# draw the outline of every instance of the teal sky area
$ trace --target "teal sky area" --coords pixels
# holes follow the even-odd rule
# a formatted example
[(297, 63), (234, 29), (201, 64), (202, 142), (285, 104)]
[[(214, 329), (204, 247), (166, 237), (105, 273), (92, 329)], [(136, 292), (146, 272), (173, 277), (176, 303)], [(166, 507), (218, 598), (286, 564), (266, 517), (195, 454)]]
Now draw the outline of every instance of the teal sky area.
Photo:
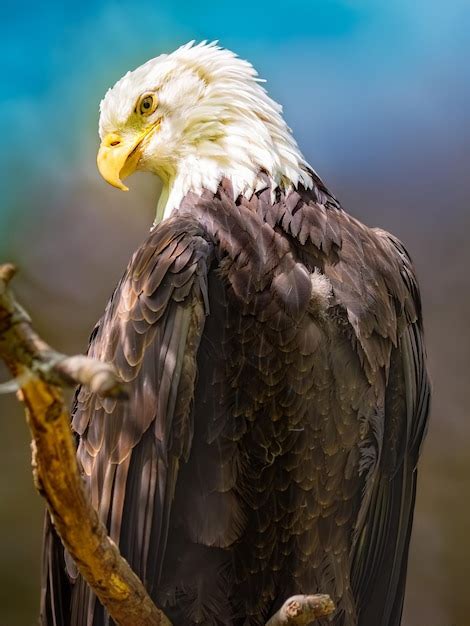
[(3, 31), (0, 43), (4, 67), (0, 92), (0, 117), (5, 163), (1, 169), (5, 192), (0, 217), (6, 214), (12, 199), (18, 200), (18, 184), (25, 192), (47, 177), (69, 176), (72, 167), (93, 165), (90, 153), (96, 148), (99, 99), (124, 72), (150, 58), (190, 40), (216, 40), (251, 61), (266, 80), (269, 92), (285, 106), (285, 115), (308, 159), (317, 170), (347, 170), (351, 176), (364, 169), (378, 176), (399, 162), (401, 153), (416, 149), (418, 138), (427, 154), (432, 152), (433, 141), (442, 141), (441, 150), (451, 149), (449, 136), (458, 142), (468, 119), (470, 38), (470, 4), (465, 0), (442, 3), (435, 0), (390, 0), (293, 0), (281, 3), (243, 0), (233, 2), (181, 0), (177, 2), (100, 0), (75, 2), (13, 3), (4, 4)]

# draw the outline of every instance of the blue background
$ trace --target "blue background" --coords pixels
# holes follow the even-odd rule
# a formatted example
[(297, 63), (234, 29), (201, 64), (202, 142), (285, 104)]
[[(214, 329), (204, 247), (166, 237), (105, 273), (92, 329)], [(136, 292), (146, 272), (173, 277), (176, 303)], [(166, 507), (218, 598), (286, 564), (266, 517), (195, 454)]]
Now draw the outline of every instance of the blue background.
[[(135, 175), (128, 195), (107, 187), (96, 172), (98, 104), (104, 93), (126, 70), (190, 40), (216, 39), (256, 65), (272, 96), (285, 106), (285, 115), (308, 159), (350, 212), (370, 224), (390, 229), (405, 241), (415, 259), (422, 286), (431, 366), (435, 389), (432, 424), (423, 459), (404, 623), (408, 626), (462, 626), (469, 621), (470, 601), (465, 585), (469, 546), (470, 506), (467, 502), (470, 485), (468, 390), (469, 320), (470, 307), (468, 269), (470, 130), (470, 3), (466, 0), (389, 0), (318, 0), (210, 2), (86, 1), (76, 2), (2, 3), (0, 111), (1, 160), (0, 261), (13, 260), (22, 268), (16, 289), (44, 335), (62, 351), (83, 351), (89, 332), (130, 255), (151, 224), (159, 185), (151, 176)], [(0, 622), (13, 626), (34, 623), (37, 605), (42, 504), (34, 492), (30, 479), (28, 437), (20, 409), (12, 397), (0, 397)]]

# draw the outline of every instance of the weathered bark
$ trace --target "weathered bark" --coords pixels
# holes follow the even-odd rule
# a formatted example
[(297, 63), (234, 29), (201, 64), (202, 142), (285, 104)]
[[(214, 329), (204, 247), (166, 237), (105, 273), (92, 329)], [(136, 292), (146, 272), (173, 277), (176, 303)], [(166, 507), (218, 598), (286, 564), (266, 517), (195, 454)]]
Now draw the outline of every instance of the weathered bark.
[(275, 615), (267, 622), (266, 626), (305, 626), (320, 618), (328, 616), (334, 612), (335, 608), (334, 604), (328, 595), (319, 595), (299, 595), (293, 596), (287, 600)]
[(14, 273), (12, 265), (0, 266), (0, 355), (21, 386), (20, 396), (27, 408), (27, 415), (33, 441), (33, 466), (36, 485), (45, 499), (55, 527), (63, 543), (75, 561), (81, 574), (91, 587), (116, 623), (122, 626), (170, 626), (170, 622), (151, 600), (142, 583), (119, 552), (88, 500), (78, 468), (69, 420), (69, 415), (64, 406), (62, 393), (58, 385), (86, 384), (96, 392), (108, 396), (121, 397), (126, 394), (110, 367), (98, 361), (79, 356), (68, 358), (52, 350), (32, 329), (30, 319), (16, 301), (7, 286)]
[[(28, 315), (16, 301), (8, 285), (15, 272), (13, 265), (0, 265), (0, 354), (20, 387), (19, 396), (26, 406), (26, 414), (32, 437), (33, 471), (36, 487), (45, 499), (55, 527), (64, 545), (76, 563), (79, 571), (117, 624), (121, 626), (171, 626), (170, 621), (152, 601), (141, 582), (121, 555), (115, 543), (108, 537), (106, 529), (88, 500), (78, 468), (68, 412), (65, 408), (61, 387), (81, 384), (104, 396), (126, 399), (125, 389), (118, 380), (112, 367), (99, 361), (83, 356), (68, 357), (55, 351), (34, 332)], [(335, 606), (327, 595), (299, 596), (288, 599), (275, 615), (267, 622), (266, 626), (304, 625), (331, 614)]]

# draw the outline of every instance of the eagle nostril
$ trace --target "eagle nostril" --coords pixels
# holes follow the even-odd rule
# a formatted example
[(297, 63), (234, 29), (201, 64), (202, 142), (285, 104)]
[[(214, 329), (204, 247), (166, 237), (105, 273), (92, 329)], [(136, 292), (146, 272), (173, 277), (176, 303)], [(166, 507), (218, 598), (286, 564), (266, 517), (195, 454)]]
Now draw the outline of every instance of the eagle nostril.
[(110, 145), (112, 147), (119, 145), (121, 143), (120, 140), (115, 140), (111, 142)]

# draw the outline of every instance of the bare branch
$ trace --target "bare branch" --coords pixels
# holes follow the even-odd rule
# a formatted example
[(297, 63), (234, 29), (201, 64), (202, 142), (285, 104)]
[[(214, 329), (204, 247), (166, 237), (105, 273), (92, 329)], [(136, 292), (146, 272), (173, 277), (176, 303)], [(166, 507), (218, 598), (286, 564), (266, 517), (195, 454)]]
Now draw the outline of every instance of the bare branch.
[(311, 623), (320, 618), (326, 617), (334, 612), (335, 606), (329, 595), (324, 595), (319, 594), (315, 595), (298, 595), (290, 597), (271, 619), (267, 622), (266, 626), (306, 626)]
[(110, 366), (82, 356), (67, 357), (55, 351), (43, 341), (32, 328), (30, 318), (15, 300), (7, 285), (16, 271), (12, 265), (2, 265), (0, 269), (0, 357), (4, 359), (12, 374), (21, 384), (20, 396), (27, 408), (27, 415), (33, 441), (35, 483), (46, 500), (54, 525), (63, 543), (75, 561), (80, 572), (119, 626), (172, 626), (166, 616), (153, 603), (142, 583), (119, 552), (86, 496), (77, 463), (68, 414), (65, 409), (60, 385), (85, 384), (99, 394), (117, 397), (124, 396), (123, 388)]
[[(15, 273), (14, 265), (0, 265), (0, 356), (7, 364), (15, 380), (3, 386), (7, 391), (15, 383), (20, 386), (20, 397), (26, 405), (28, 421), (32, 435), (33, 471), (36, 487), (45, 498), (55, 527), (63, 543), (75, 561), (80, 572), (119, 626), (172, 626), (163, 612), (155, 606), (141, 582), (121, 555), (86, 496), (78, 468), (68, 413), (65, 409), (60, 387), (81, 384), (102, 395), (122, 398), (126, 397), (125, 389), (110, 366), (94, 359), (83, 356), (68, 357), (54, 350), (33, 330), (29, 316), (16, 301), (8, 286)], [(336, 609), (329, 595), (298, 595), (289, 598), (274, 616), (267, 622), (266, 626), (302, 626), (329, 615)]]
[(8, 346), (4, 358), (10, 357), (19, 366), (24, 367), (47, 383), (60, 386), (75, 386), (81, 383), (100, 395), (121, 398), (127, 397), (122, 384), (117, 378), (112, 367), (95, 359), (80, 355), (69, 357), (54, 350), (33, 330), (30, 317), (16, 301), (12, 293), (7, 286), (16, 271), (12, 264), (0, 265), (0, 346)]

